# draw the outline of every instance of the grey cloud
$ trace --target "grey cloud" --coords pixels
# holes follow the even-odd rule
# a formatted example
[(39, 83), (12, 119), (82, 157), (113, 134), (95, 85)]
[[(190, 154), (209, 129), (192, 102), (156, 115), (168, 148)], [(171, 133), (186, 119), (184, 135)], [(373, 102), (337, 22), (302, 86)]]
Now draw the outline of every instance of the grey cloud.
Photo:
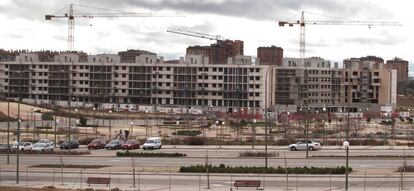
[(290, 17), (292, 12), (298, 12), (301, 10), (319, 10), (329, 15), (335, 15), (341, 17), (352, 18), (359, 12), (367, 13), (376, 18), (387, 18), (392, 17), (392, 14), (384, 8), (380, 7), (375, 4), (361, 1), (355, 1), (353, 4), (351, 1), (329, 0), (274, 0), (228, 0), (224, 1), (202, 0), (143, 0), (139, 1), (131, 0), (118, 1), (102, 0), (94, 0), (93, 2), (97, 5), (105, 5), (121, 9), (136, 7), (147, 8), (153, 10), (160, 10), (167, 9), (192, 13), (208, 13), (228, 16), (241, 17), (258, 20), (273, 20), (277, 18), (283, 18)]

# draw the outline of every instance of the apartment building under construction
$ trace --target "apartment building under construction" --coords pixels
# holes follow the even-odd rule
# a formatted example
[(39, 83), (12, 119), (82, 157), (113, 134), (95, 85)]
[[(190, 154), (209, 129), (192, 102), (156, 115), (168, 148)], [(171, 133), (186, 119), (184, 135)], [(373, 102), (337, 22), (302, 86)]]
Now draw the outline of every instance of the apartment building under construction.
[(357, 59), (348, 59), (344, 61), (345, 68), (332, 67), (330, 62), (321, 58), (306, 58), (304, 66), (300, 66), (301, 60), (297, 58), (283, 58), (282, 65), (262, 64), (259, 59), (255, 64), (250, 56), (235, 55), (227, 58), (225, 64), (210, 63), (210, 57), (203, 55), (187, 55), (177, 60), (166, 61), (154, 53), (141, 50), (128, 50), (114, 54), (87, 55), (83, 53), (71, 52), (21, 52), (1, 57), (0, 66), (0, 94), (5, 98), (22, 99), (27, 102), (52, 104), (66, 106), (70, 100), (73, 105), (89, 107), (107, 107), (137, 109), (142, 106), (158, 111), (169, 111), (173, 108), (192, 108), (202, 111), (236, 111), (240, 110), (262, 114), (266, 107), (269, 111), (296, 111), (301, 107), (309, 107), (320, 111), (324, 106), (330, 112), (345, 111), (348, 107), (348, 101), (351, 111), (367, 110), (378, 111), (384, 106), (395, 107), (396, 95), (396, 70), (384, 69), (381, 62)]

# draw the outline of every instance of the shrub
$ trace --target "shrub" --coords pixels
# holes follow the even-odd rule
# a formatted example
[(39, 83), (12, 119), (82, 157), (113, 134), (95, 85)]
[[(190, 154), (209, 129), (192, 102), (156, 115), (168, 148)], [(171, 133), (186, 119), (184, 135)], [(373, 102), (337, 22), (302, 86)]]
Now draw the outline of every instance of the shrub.
[[(258, 174), (264, 172), (272, 174), (286, 174), (286, 169), (289, 174), (345, 174), (346, 169), (344, 166), (338, 167), (306, 167), (308, 166), (300, 167), (291, 167), (285, 168), (278, 166), (277, 168), (271, 167), (267, 168), (263, 167), (258, 167), (254, 166), (250, 167), (244, 166), (233, 167), (229, 166), (225, 166), (223, 163), (218, 166), (214, 166), (210, 165), (206, 166), (204, 165), (188, 166), (184, 166), (180, 167), (179, 172), (188, 173), (205, 173), (208, 167), (209, 173), (254, 173)], [(348, 171), (351, 172), (353, 168), (348, 168)]]
[[(266, 152), (260, 151), (256, 152), (248, 151), (244, 151), (246, 152), (241, 152), (239, 153), (239, 157), (264, 157), (266, 156)], [(279, 156), (279, 153), (273, 152), (268, 152), (267, 155), (269, 157), (275, 157)]]
[(127, 151), (125, 152), (117, 152), (116, 155), (120, 157), (185, 157), (186, 155), (187, 154), (179, 153), (164, 153), (146, 152), (131, 152)]
[(187, 138), (183, 141), (188, 145), (205, 145), (206, 143), (207, 142), (205, 138), (201, 137), (188, 137), (190, 138)]
[(172, 134), (176, 135), (191, 136), (196, 136), (201, 134), (203, 133), (199, 130), (180, 130)]
[(81, 116), (79, 120), (80, 126), (86, 126), (87, 124), (87, 118), (85, 116)]
[(400, 166), (397, 171), (399, 172), (403, 171), (404, 172), (414, 172), (414, 166), (410, 165), (406, 165), (404, 166)]

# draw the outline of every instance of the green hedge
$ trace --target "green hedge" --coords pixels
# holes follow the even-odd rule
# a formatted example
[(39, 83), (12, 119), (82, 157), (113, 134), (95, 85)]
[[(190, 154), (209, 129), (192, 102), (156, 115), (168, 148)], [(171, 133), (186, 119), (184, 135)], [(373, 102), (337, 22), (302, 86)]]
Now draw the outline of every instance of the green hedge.
[(116, 155), (120, 157), (185, 157), (186, 155), (187, 154), (179, 153), (164, 153), (146, 152), (131, 152), (127, 151), (125, 152), (117, 152)]
[[(209, 165), (208, 167), (210, 173), (254, 173), (259, 174), (265, 172), (271, 174), (286, 174), (286, 169), (280, 166), (276, 168), (272, 167), (267, 168), (263, 167), (257, 167), (255, 166), (251, 167), (247, 167), (243, 166), (233, 167), (227, 166), (223, 164), (218, 165), (220, 166), (213, 166)], [(346, 169), (344, 166), (338, 167), (309, 167), (305, 166), (303, 167), (288, 167), (287, 170), (289, 174), (345, 174)], [(206, 165), (197, 165), (195, 166), (182, 166), (179, 171), (185, 173), (206, 173)], [(350, 173), (352, 170), (352, 168), (348, 168)]]
[(201, 134), (203, 133), (199, 130), (179, 130), (179, 131), (172, 133), (175, 135), (191, 136), (196, 136)]

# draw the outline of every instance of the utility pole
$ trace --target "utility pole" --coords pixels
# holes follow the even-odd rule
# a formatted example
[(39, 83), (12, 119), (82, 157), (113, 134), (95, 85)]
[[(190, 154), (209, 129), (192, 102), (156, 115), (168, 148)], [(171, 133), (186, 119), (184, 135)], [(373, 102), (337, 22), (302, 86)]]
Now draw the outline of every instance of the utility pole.
[(7, 121), (7, 164), (10, 164), (10, 101), (7, 97), (7, 108), (8, 106), (7, 113), (8, 118)]

